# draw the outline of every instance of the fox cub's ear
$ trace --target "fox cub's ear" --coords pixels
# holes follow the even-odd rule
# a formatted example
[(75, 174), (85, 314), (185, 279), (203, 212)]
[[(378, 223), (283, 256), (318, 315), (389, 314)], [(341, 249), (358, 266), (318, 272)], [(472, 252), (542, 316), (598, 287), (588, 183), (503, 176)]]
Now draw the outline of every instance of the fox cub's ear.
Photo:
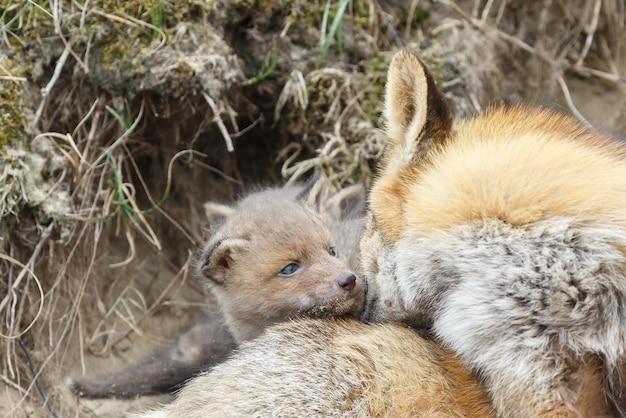
[(204, 203), (204, 208), (207, 219), (212, 229), (219, 225), (223, 223), (228, 216), (233, 213), (235, 209), (231, 206), (215, 202), (209, 202)]
[(366, 213), (366, 187), (363, 183), (359, 183), (347, 186), (334, 193), (330, 193), (330, 180), (320, 172), (316, 172), (297, 195), (296, 198), (299, 202), (325, 217), (337, 221), (364, 217)]
[(340, 221), (348, 219), (363, 218), (366, 213), (366, 188), (364, 184), (360, 183), (356, 183), (345, 187), (330, 196), (321, 204), (320, 211), (323, 215), (327, 215), (331, 219)]
[(207, 248), (202, 256), (201, 269), (203, 276), (218, 284), (223, 284), (230, 271), (234, 265), (238, 257), (247, 247), (247, 241), (240, 239), (226, 238), (218, 241)]
[(410, 161), (424, 157), (434, 145), (441, 143), (445, 140), (451, 128), (452, 122), (450, 110), (442, 93), (437, 89), (432, 78), (424, 64), (413, 54), (405, 50), (401, 50), (393, 58), (389, 68), (387, 81), (384, 112), (387, 122), (387, 135), (390, 148), (387, 152), (389, 157), (388, 164), (398, 163), (403, 165)]

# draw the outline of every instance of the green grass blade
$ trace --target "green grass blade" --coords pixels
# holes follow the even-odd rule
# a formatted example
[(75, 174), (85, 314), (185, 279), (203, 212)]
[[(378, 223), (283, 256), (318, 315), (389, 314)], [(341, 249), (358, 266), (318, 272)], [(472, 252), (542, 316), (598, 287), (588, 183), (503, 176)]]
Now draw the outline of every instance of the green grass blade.
[(330, 8), (331, 0), (326, 0), (324, 11), (322, 18), (320, 33), (320, 46), (324, 47), (326, 40), (326, 35), (328, 19), (330, 11)]
[[(318, 67), (324, 60), (327, 54), (331, 44), (333, 40), (337, 36), (338, 32), (341, 33), (340, 25), (341, 27), (343, 20), (344, 13), (347, 7), (351, 0), (340, 0), (336, 15), (334, 16), (333, 21), (331, 25), (330, 30), (323, 47), (322, 52), (316, 64)], [(342, 41), (338, 41), (338, 45), (342, 45)]]

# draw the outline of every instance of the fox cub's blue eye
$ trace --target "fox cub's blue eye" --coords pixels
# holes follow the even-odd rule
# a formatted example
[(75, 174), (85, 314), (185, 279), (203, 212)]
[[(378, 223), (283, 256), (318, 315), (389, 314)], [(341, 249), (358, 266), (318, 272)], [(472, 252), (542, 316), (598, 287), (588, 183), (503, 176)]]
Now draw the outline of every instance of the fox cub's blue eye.
[(282, 268), (279, 273), (280, 275), (289, 276), (293, 274), (299, 270), (300, 268), (299, 264), (294, 263), (290, 263)]
[(334, 257), (337, 257), (337, 253), (334, 247), (330, 247), (329, 250), (329, 254)]

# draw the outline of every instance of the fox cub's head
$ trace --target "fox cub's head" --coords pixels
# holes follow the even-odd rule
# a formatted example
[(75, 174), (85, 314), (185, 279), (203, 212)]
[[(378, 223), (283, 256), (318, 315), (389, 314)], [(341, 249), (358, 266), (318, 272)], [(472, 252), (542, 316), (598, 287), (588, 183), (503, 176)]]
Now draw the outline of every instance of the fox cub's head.
[[(227, 216), (203, 249), (198, 265), (200, 275), (205, 285), (215, 294), (235, 333), (249, 324), (255, 325), (257, 330), (272, 323), (299, 316), (324, 317), (329, 316), (358, 316), (365, 300), (362, 280), (349, 267), (334, 244), (329, 231), (319, 214), (296, 200), (293, 189), (267, 189), (250, 195), (231, 208), (220, 207), (218, 211)], [(204, 207), (211, 212), (218, 205), (211, 204)], [(242, 340), (250, 336), (234, 335)]]

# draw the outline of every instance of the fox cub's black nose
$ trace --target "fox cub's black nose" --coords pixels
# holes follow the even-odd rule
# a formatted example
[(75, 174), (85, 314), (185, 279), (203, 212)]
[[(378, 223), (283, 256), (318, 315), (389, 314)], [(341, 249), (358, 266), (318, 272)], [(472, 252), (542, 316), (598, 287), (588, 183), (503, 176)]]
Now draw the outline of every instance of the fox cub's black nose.
[(352, 290), (355, 286), (356, 282), (356, 277), (354, 273), (346, 273), (339, 278), (338, 282), (339, 286), (340, 286), (347, 291), (348, 291)]

